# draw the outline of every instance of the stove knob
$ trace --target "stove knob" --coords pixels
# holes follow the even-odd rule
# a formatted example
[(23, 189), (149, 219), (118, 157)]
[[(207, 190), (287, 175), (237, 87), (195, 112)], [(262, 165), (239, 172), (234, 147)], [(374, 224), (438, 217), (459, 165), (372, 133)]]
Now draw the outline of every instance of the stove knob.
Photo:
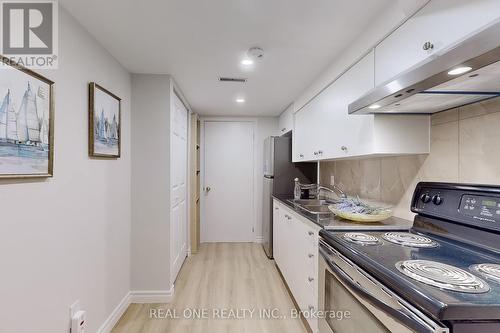
[(432, 200), (435, 205), (439, 205), (441, 204), (443, 200), (440, 196), (441, 195), (436, 195), (434, 196), (433, 196)]
[(423, 203), (429, 203), (431, 201), (431, 197), (426, 193), (424, 194), (422, 194), (420, 198)]

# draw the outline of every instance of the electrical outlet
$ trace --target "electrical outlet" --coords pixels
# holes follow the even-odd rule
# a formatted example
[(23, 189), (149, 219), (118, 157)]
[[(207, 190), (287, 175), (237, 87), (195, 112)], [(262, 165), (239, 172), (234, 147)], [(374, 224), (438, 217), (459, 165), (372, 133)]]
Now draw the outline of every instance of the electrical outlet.
[(70, 307), (70, 321), (74, 317), (77, 312), (81, 310), (81, 307), (80, 300), (76, 300)]
[(80, 300), (76, 300), (70, 307), (70, 330), (69, 328), (70, 333), (84, 333), (87, 325), (86, 324), (86, 312), (81, 309), (81, 307)]
[(335, 185), (335, 177), (332, 175), (330, 178), (330, 185), (333, 186)]

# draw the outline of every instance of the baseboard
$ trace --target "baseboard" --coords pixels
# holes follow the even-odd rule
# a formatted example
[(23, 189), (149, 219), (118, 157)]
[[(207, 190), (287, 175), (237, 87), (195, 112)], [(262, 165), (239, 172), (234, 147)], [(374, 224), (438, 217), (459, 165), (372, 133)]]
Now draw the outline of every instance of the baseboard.
[(173, 284), (170, 290), (143, 290), (131, 291), (130, 303), (168, 303), (172, 301), (174, 294), (174, 287)]
[(131, 292), (128, 292), (125, 296), (115, 308), (112, 312), (111, 314), (105, 321), (97, 331), (97, 333), (110, 333), (113, 328), (127, 309), (131, 302), (130, 303), (131, 297)]
[(170, 290), (150, 291), (132, 291), (128, 292), (97, 331), (97, 333), (109, 333), (113, 328), (125, 312), (131, 303), (168, 303), (172, 301), (174, 294), (174, 286), (172, 286)]
[(261, 236), (257, 236), (256, 238), (255, 236), (255, 241), (253, 242), (258, 243), (263, 243), (263, 237)]

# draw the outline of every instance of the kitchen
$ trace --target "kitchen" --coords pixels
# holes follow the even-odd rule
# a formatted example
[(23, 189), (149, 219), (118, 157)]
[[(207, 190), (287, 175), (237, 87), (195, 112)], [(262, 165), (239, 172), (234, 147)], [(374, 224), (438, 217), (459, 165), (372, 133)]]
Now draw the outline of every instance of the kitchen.
[[(2, 65), (7, 67), (0, 86), (0, 199), (4, 213), (2, 221), (2, 322), (7, 332), (115, 332), (301, 332), (322, 333), (381, 332), (452, 333), (500, 331), (500, 149), (500, 0), (464, 0), (284, 1), (161, 2), (51, 0), (56, 66), (36, 66), (22, 61), (23, 52), (11, 53), (3, 40)], [(5, 14), (22, 10), (4, 1), (0, 3)], [(32, 41), (45, 36), (32, 27)], [(109, 117), (108, 108), (116, 108), (116, 114)]]

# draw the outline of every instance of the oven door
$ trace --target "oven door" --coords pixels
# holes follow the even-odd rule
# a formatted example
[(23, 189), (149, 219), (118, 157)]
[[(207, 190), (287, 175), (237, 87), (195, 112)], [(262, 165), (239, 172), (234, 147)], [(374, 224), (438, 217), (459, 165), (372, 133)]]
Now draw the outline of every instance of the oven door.
[(385, 333), (444, 333), (450, 331), (445, 326), (434, 321), (409, 304), (342, 255), (320, 238), (319, 273), (319, 302), (318, 307), (321, 311), (319, 318), (319, 333), (351, 333), (356, 332)]

